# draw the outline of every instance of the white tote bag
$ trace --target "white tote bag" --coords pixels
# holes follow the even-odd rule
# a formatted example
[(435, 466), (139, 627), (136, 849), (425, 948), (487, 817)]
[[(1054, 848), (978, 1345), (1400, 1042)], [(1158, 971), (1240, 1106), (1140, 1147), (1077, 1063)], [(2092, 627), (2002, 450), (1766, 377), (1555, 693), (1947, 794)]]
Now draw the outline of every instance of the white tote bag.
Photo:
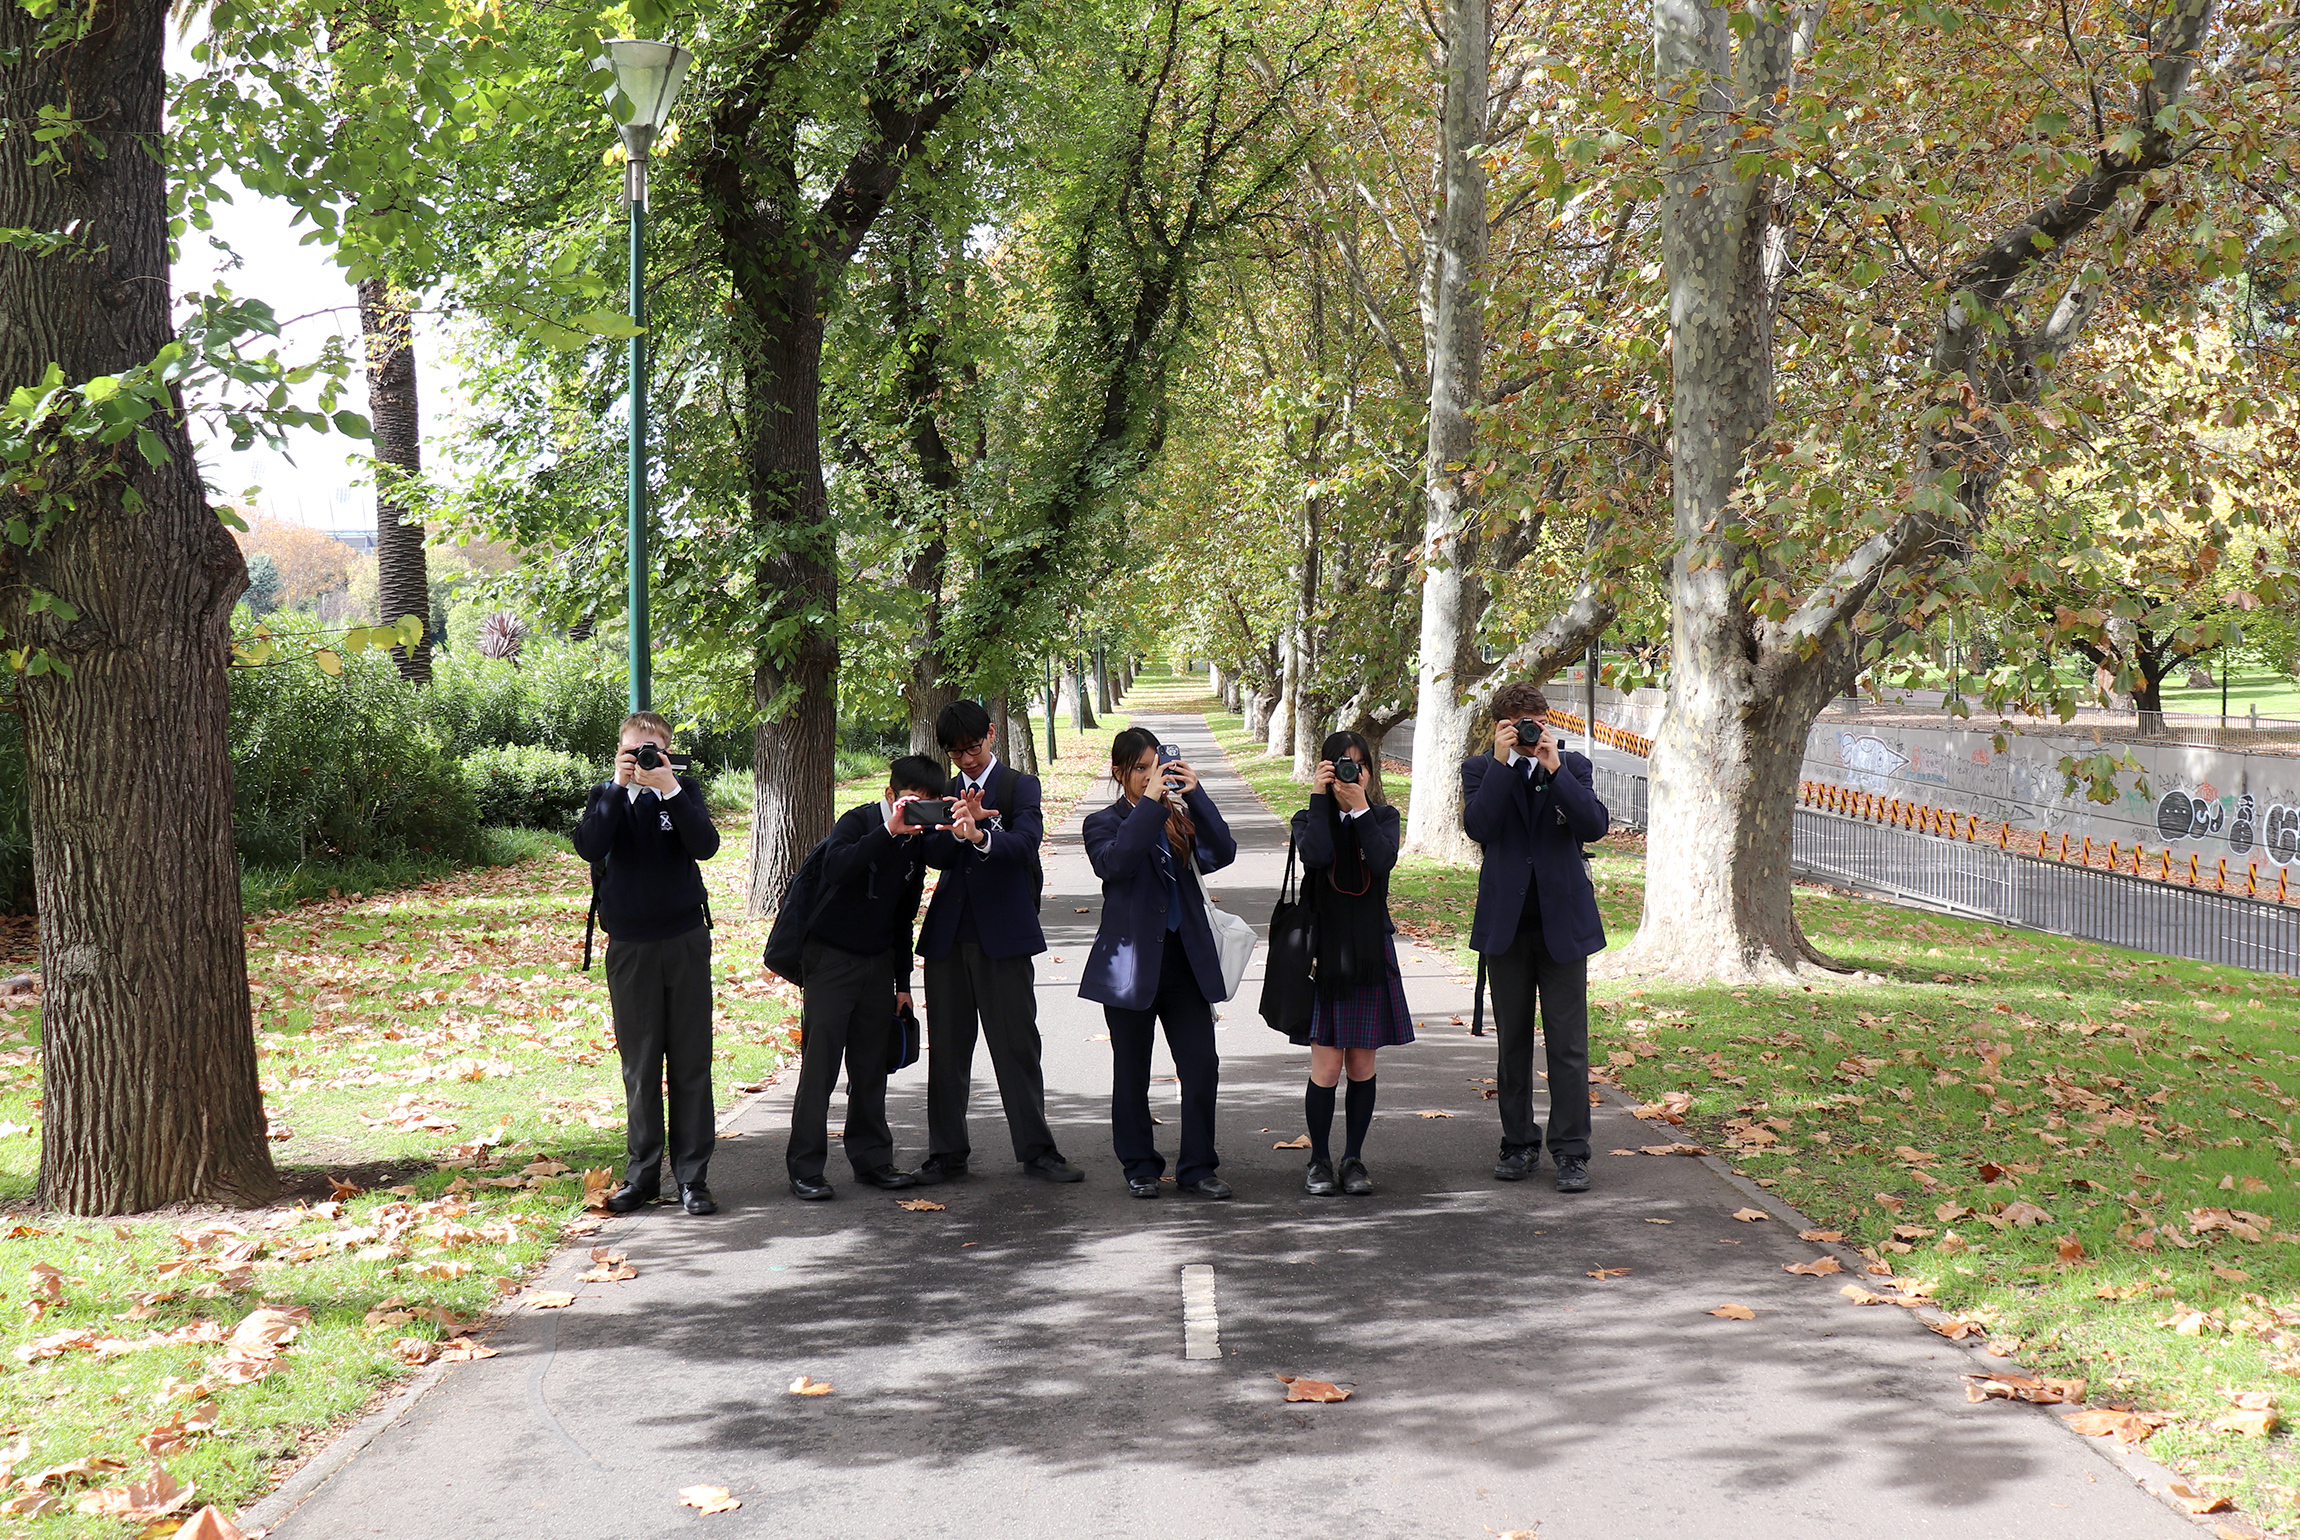
[(1206, 894), (1202, 876), (1195, 872), (1212, 935), (1217, 947), (1223, 982), (1223, 993), (1217, 1003), (1226, 1002), (1237, 995), (1257, 941), (1256, 931), (1249, 923), (1216, 905)]

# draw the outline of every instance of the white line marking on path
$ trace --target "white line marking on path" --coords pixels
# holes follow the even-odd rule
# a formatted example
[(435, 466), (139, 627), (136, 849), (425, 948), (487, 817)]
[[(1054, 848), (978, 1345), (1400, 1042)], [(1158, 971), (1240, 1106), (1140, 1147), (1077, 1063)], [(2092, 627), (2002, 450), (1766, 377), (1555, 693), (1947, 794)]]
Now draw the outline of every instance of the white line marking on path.
[(1181, 1276), (1186, 1360), (1208, 1360), (1221, 1358), (1214, 1271), (1210, 1264), (1193, 1264), (1182, 1267)]

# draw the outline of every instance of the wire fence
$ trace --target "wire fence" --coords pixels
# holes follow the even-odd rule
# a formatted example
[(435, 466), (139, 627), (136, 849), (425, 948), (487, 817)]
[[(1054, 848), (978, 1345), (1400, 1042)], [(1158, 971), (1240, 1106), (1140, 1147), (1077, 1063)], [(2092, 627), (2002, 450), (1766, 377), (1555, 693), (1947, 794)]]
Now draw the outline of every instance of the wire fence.
[[(2300, 907), (2023, 853), (2009, 846), (1800, 806), (1795, 813), (1792, 861), (1799, 875), (1971, 918), (2157, 954), (2283, 975), (2300, 975)], [(1647, 777), (1598, 766), (1595, 788), (1617, 824), (1641, 830), (1647, 825)]]

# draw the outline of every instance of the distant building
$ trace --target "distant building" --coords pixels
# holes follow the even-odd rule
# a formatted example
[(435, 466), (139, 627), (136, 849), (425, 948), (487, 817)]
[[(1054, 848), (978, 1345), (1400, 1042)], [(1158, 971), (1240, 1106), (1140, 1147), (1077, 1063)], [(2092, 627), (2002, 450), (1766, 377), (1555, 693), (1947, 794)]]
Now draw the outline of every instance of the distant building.
[(377, 540), (375, 530), (370, 529), (332, 529), (324, 532), (331, 538), (348, 546), (361, 555), (369, 554), (374, 550)]

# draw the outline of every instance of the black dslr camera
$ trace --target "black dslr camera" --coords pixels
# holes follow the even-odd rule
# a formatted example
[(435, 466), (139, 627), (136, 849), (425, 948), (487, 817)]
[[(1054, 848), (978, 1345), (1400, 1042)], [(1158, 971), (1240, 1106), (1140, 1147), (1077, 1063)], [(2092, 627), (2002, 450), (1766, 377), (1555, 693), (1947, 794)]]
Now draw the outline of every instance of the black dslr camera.
[(1354, 757), (1346, 755), (1334, 762), (1333, 778), (1336, 782), (1356, 785), (1361, 779), (1361, 767)]
[(684, 753), (663, 753), (653, 742), (645, 742), (632, 751), (635, 765), (642, 770), (654, 770), (668, 763), (677, 774), (688, 774), (692, 765), (692, 756)]
[(1521, 718), (1514, 724), (1519, 751), (1529, 756), (1545, 731), (1545, 725), (1541, 720), (1532, 718)]

